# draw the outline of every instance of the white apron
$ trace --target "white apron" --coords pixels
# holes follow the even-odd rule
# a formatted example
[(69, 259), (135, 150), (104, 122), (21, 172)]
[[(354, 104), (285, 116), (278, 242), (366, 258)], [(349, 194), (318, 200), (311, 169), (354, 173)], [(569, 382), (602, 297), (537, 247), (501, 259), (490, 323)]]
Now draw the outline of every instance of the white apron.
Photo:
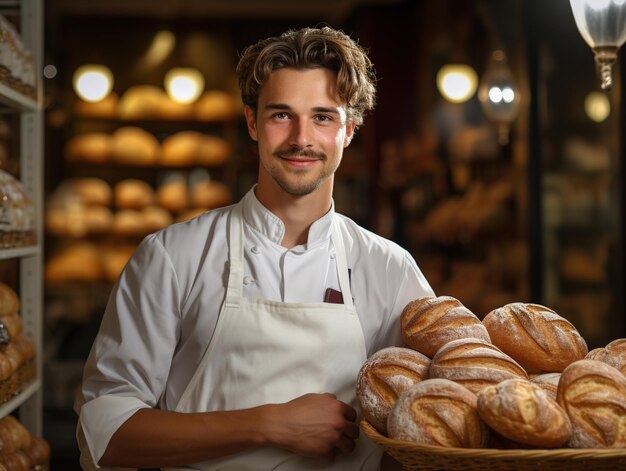
[[(335, 246), (339, 283), (345, 304), (315, 303), (287, 303), (263, 300), (246, 299), (242, 296), (243, 278), (243, 228), (242, 205), (238, 203), (231, 215), (229, 242), (230, 271), (225, 301), (220, 313), (214, 334), (195, 373), (177, 405), (176, 411), (192, 412), (242, 409), (269, 403), (283, 403), (307, 393), (335, 393), (338, 399), (356, 408), (355, 386), (358, 372), (366, 358), (365, 342), (361, 326), (352, 301), (344, 244), (335, 218), (333, 222), (332, 240)], [(184, 468), (163, 468), (171, 471), (194, 469), (205, 471), (261, 471), (272, 470), (289, 471), (330, 470), (335, 471), (378, 470), (382, 451), (361, 433), (353, 453), (339, 455), (332, 462), (302, 457), (284, 450), (269, 447), (257, 448), (227, 457), (194, 464)]]

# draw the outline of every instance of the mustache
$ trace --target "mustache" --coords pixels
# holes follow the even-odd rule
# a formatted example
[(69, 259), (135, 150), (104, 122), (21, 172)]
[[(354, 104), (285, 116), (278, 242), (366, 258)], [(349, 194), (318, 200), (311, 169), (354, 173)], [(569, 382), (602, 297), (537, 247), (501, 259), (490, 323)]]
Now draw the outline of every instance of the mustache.
[(279, 150), (274, 152), (274, 156), (281, 158), (298, 157), (302, 157), (315, 158), (321, 160), (325, 160), (326, 156), (323, 152), (319, 152), (311, 149), (305, 148), (288, 148), (290, 149)]

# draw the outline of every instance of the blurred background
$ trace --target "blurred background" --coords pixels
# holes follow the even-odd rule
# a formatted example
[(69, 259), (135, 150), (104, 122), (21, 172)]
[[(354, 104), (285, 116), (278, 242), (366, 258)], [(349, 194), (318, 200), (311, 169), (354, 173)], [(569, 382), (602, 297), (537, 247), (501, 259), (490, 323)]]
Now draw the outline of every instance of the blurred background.
[[(39, 197), (42, 288), (41, 295), (41, 433), (51, 446), (50, 469), (78, 470), (73, 398), (110, 289), (137, 243), (150, 232), (208, 209), (236, 202), (255, 182), (258, 162), (246, 131), (234, 68), (244, 46), (289, 29), (327, 24), (347, 32), (368, 50), (378, 75), (378, 102), (346, 153), (335, 183), (336, 208), (367, 228), (401, 244), (411, 252), (438, 295), (454, 295), (479, 317), (511, 301), (535, 302), (546, 305), (573, 322), (592, 349), (624, 335), (624, 225), (625, 207), (623, 65), (618, 49), (626, 32), (615, 31), (617, 59), (604, 81), (595, 60), (607, 62), (607, 50), (592, 44), (604, 31), (588, 31), (584, 40), (568, 0), (318, 0), (314, 2), (271, 0), (169, 0), (48, 0), (34, 3), (41, 20), (34, 22), (35, 38), (43, 44), (36, 60), (43, 72), (39, 83), (43, 113), (41, 131), (31, 135), (21, 122), (21, 134), (41, 141), (42, 170), (39, 188), (30, 188)], [(19, 1), (0, 2), (0, 10), (9, 20), (27, 13)], [(24, 170), (9, 152), (2, 169), (17, 175)]]

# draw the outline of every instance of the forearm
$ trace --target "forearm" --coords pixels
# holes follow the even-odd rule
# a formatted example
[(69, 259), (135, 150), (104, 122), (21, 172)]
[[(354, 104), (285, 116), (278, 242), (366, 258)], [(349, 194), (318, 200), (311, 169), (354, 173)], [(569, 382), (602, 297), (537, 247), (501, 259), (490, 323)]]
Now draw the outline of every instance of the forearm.
[(338, 400), (331, 394), (307, 394), (282, 404), (269, 404), (243, 410), (199, 413), (183, 413), (144, 408), (136, 412), (114, 433), (100, 461), (99, 465), (122, 467), (153, 467), (174, 466), (203, 461), (243, 451), (258, 446), (269, 446), (284, 449), (303, 456), (331, 458), (335, 453), (347, 453), (352, 451), (359, 433), (354, 409)]
[(238, 452), (263, 444), (265, 440), (262, 429), (263, 419), (262, 407), (237, 411), (197, 413), (184, 413), (154, 409), (141, 409), (128, 419), (113, 435), (99, 464), (105, 466), (130, 467), (173, 466), (202, 461)]

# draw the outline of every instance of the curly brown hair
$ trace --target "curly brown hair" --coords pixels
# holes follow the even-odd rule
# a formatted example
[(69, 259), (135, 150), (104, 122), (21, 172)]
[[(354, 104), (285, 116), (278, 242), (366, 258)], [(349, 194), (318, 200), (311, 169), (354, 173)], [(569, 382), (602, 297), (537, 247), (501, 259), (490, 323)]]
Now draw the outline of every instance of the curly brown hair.
[(365, 50), (355, 41), (343, 32), (326, 26), (319, 28), (306, 28), (286, 31), (279, 37), (270, 37), (247, 47), (242, 53), (236, 70), (238, 74), (243, 103), (250, 106), (256, 112), (259, 94), (264, 83), (273, 71), (286, 67), (298, 69), (327, 68), (337, 72), (338, 96), (346, 106), (348, 118), (358, 126), (362, 124), (365, 112), (374, 108), (376, 96), (376, 78), (374, 68)]

